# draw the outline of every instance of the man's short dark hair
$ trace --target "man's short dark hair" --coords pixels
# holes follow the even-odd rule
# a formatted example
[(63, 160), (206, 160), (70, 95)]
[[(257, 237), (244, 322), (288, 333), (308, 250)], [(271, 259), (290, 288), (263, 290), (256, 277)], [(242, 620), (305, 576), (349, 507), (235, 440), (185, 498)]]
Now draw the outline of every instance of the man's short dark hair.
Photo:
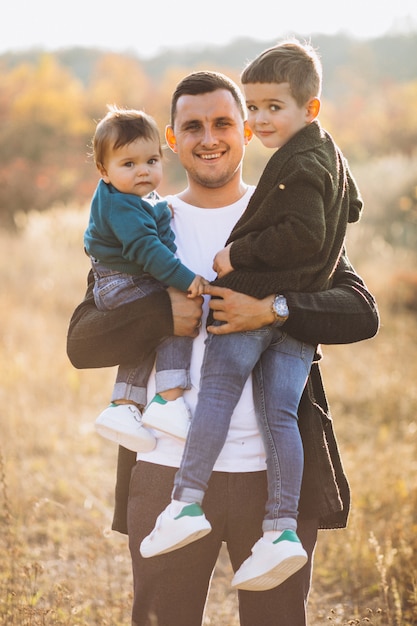
[(170, 122), (172, 127), (174, 125), (177, 107), (177, 103), (179, 98), (184, 95), (199, 95), (213, 92), (221, 89), (229, 91), (232, 95), (241, 113), (243, 120), (246, 120), (246, 108), (241, 91), (236, 83), (222, 73), (209, 71), (197, 71), (188, 75), (179, 82), (172, 96), (171, 105)]

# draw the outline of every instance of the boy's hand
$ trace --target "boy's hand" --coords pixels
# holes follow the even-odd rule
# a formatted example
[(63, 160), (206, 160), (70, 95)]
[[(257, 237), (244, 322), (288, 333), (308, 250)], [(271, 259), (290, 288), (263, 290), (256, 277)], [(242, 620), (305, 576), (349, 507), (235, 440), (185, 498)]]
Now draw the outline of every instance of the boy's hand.
[(219, 278), (221, 278), (234, 270), (233, 266), (231, 265), (230, 258), (230, 249), (232, 245), (231, 243), (216, 254), (214, 258), (213, 265), (213, 269), (217, 274)]
[(204, 294), (204, 287), (210, 283), (203, 277), (197, 274), (196, 276), (188, 288), (187, 292), (188, 298), (194, 298), (200, 296)]

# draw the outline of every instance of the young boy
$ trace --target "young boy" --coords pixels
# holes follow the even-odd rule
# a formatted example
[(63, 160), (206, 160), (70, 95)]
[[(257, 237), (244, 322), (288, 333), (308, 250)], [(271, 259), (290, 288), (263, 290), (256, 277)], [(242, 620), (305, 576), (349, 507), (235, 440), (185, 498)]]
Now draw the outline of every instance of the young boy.
[[(176, 247), (170, 225), (171, 211), (166, 201), (160, 201), (155, 191), (162, 178), (162, 152), (159, 131), (153, 118), (141, 111), (110, 107), (107, 115), (98, 123), (93, 140), (94, 161), (101, 177), (92, 201), (89, 222), (84, 238), (85, 249), (90, 256), (95, 280), (94, 297), (98, 310), (106, 311), (170, 286), (189, 293), (190, 298), (201, 295), (206, 281), (183, 265), (175, 255)], [(146, 451), (154, 448), (156, 441), (152, 433), (143, 427), (140, 411), (146, 404), (146, 391), (147, 381), (155, 360), (152, 355), (139, 356), (136, 364), (124, 364), (119, 367), (111, 403), (96, 420), (95, 427), (101, 435), (135, 451)], [(156, 396), (146, 409), (146, 424), (185, 440), (188, 429), (190, 414), (182, 396), (183, 390), (189, 388), (189, 364), (193, 339), (185, 337), (170, 337), (161, 342), (157, 350), (156, 367)]]
[(275, 324), (253, 332), (228, 334), (209, 334), (206, 344), (198, 402), (187, 439), (181, 466), (176, 475), (171, 504), (160, 514), (154, 529), (142, 542), (140, 548), (142, 556), (149, 557), (179, 548), (210, 532), (210, 525), (200, 507), (214, 463), (224, 444), (231, 416), (247, 377), (253, 368), (255, 402), (267, 456), (268, 498), (263, 526), (263, 537), (253, 546), (252, 553), (235, 574), (232, 585), (237, 588), (257, 591), (269, 589), (281, 583), (306, 563), (307, 555), (296, 534), (299, 494), (303, 469), (303, 451), (297, 421), (298, 405), (317, 347), (294, 340), (281, 328), (288, 314), (284, 294), (286, 290), (318, 291), (330, 287), (333, 272), (343, 248), (347, 223), (358, 221), (362, 207), (360, 196), (345, 159), (329, 134), (324, 131), (317, 120), (320, 107), (321, 65), (313, 49), (291, 40), (267, 50), (245, 68), (242, 75), (250, 128), (266, 146), (276, 150), (267, 165), (245, 212), (234, 228), (224, 248), (216, 255), (213, 266), (218, 275), (215, 284), (259, 298), (276, 293), (271, 305), (276, 318)]

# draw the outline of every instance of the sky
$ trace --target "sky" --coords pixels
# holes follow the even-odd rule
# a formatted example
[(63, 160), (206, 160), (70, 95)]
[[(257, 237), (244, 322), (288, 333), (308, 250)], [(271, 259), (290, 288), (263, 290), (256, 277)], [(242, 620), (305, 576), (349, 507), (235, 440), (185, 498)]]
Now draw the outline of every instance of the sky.
[(362, 39), (373, 38), (392, 32), (417, 32), (417, 0), (349, 0), (342, 3), (329, 0), (273, 0), (249, 1), (243, 5), (243, 0), (209, 0), (203, 3), (192, 0), (118, 0), (72, 0), (68, 2), (57, 0), (6, 0), (1, 13), (0, 26), (0, 52), (27, 50), (34, 47), (50, 51), (75, 46), (91, 47), (122, 52), (132, 52), (142, 58), (149, 58), (168, 49), (184, 49), (227, 44), (241, 37), (250, 37), (258, 41), (272, 42), (291, 35), (310, 36), (317, 34), (344, 34)]

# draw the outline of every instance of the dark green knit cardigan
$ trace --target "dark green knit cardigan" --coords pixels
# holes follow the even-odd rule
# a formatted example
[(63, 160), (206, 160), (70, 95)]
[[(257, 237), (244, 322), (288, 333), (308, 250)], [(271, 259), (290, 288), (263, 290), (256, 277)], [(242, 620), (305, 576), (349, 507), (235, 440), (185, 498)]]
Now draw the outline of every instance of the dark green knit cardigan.
[(265, 297), (269, 294), (289, 291), (319, 291), (327, 288), (344, 245), (347, 223), (358, 221), (362, 210), (362, 202), (356, 183), (351, 175), (345, 158), (329, 134), (315, 121), (300, 131), (286, 144), (275, 152), (267, 164), (245, 212), (235, 226), (227, 242), (233, 242), (231, 249), (231, 262), (235, 270), (213, 283), (259, 298)]

